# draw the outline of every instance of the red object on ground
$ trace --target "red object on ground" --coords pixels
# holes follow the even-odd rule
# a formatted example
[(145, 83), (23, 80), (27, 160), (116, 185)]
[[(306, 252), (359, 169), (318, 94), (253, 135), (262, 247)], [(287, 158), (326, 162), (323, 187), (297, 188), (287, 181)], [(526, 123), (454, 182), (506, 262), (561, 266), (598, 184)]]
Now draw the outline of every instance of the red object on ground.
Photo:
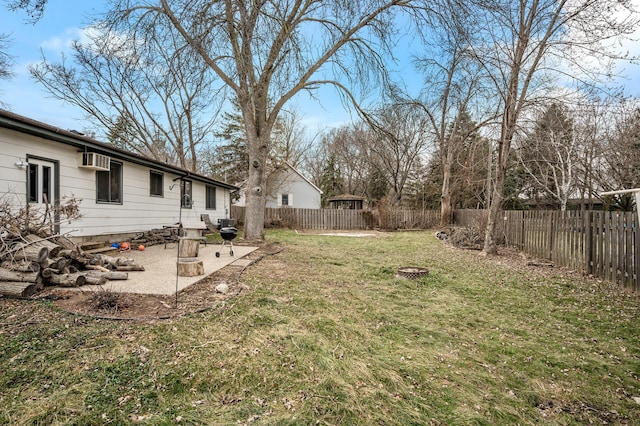
[(126, 251), (130, 249), (130, 243), (128, 242), (122, 242), (120, 246), (120, 250), (122, 251)]
[(140, 251), (144, 251), (145, 250), (145, 246), (141, 244), (141, 245), (138, 246), (138, 250)]

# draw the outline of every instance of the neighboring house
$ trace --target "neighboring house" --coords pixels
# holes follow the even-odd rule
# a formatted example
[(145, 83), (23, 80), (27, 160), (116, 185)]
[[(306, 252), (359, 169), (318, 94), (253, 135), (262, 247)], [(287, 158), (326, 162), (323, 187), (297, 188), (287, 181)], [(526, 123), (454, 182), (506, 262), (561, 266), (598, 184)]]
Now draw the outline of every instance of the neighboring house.
[[(288, 163), (285, 163), (270, 173), (267, 179), (268, 183), (268, 189), (266, 199), (266, 208), (272, 208), (289, 207), (311, 209), (320, 209), (322, 191), (296, 169)], [(246, 205), (245, 191), (246, 187), (241, 187), (239, 199), (234, 204), (241, 207)]]
[(134, 233), (183, 223), (200, 221), (200, 214), (208, 214), (212, 222), (229, 217), (230, 203), (230, 192), (238, 189), (237, 187), (114, 147), (74, 132), (61, 129), (5, 111), (0, 109), (0, 199), (8, 200), (16, 207), (27, 205), (44, 208), (47, 204), (57, 206), (70, 196), (80, 201), (81, 218), (70, 223), (63, 222), (56, 225), (55, 232), (75, 237)]

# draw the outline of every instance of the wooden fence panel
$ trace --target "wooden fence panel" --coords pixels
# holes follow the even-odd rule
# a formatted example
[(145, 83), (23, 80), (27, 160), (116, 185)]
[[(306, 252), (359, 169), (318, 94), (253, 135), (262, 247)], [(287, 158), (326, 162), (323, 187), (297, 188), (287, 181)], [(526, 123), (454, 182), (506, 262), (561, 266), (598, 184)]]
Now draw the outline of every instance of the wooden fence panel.
[[(302, 229), (326, 229), (359, 230), (375, 228), (392, 229), (426, 229), (436, 226), (439, 222), (440, 213), (436, 211), (424, 210), (415, 211), (409, 210), (396, 210), (385, 212), (380, 217), (376, 213), (365, 210), (331, 209), (307, 209), (285, 208), (265, 208), (265, 227), (286, 227)], [(239, 225), (244, 225), (245, 207), (232, 206), (231, 215)]]
[[(575, 211), (506, 211), (497, 225), (499, 231), (504, 237), (504, 244), (518, 248), (531, 255), (551, 261), (558, 265), (580, 270), (597, 277), (615, 282), (635, 292), (640, 292), (640, 258), (637, 253), (640, 248), (640, 234), (637, 214), (629, 212)], [(265, 225), (303, 229), (361, 230), (381, 227), (385, 229), (430, 229), (438, 225), (440, 216), (439, 211), (390, 210), (383, 213), (361, 210), (279, 208), (265, 210)], [(454, 225), (484, 230), (487, 222), (487, 210), (458, 210), (454, 212)], [(244, 207), (231, 206), (231, 215), (241, 226), (244, 222)]]

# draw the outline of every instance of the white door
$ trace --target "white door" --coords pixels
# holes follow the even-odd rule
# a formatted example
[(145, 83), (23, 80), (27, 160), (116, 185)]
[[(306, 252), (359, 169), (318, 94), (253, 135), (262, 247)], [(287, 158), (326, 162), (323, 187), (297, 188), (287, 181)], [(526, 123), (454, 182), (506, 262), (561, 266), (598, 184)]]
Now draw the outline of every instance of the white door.
[(27, 202), (40, 206), (45, 210), (48, 205), (51, 210), (55, 202), (55, 195), (57, 186), (55, 168), (55, 162), (46, 160), (30, 158), (28, 159), (27, 198)]

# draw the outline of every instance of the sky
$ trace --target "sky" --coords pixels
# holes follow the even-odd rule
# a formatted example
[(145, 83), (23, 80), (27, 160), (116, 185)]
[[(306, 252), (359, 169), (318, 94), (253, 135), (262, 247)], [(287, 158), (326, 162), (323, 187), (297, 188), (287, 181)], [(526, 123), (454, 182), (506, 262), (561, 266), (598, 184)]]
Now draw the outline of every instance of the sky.
[[(107, 0), (49, 0), (42, 18), (34, 24), (26, 22), (27, 16), (23, 11), (11, 12), (3, 7), (3, 0), (0, 0), (0, 33), (10, 34), (12, 42), (9, 52), (15, 62), (13, 67), (14, 77), (9, 80), (0, 80), (0, 100), (6, 104), (4, 108), (13, 112), (63, 129), (80, 131), (88, 127), (83, 123), (84, 111), (77, 107), (52, 98), (47, 93), (44, 87), (31, 78), (28, 70), (29, 64), (41, 61), (43, 53), (49, 61), (59, 62), (61, 53), (71, 51), (67, 48), (73, 40), (82, 38), (82, 29), (88, 25), (90, 16), (105, 10)], [(329, 88), (321, 88), (318, 93), (321, 102), (303, 97), (294, 105), (310, 135), (314, 135), (328, 128), (337, 127), (352, 120), (351, 113), (344, 108), (333, 90)]]
[[(98, 14), (106, 7), (107, 0), (49, 0), (42, 18), (35, 24), (28, 23), (26, 14), (22, 11), (11, 12), (2, 6), (4, 1), (0, 0), (0, 33), (10, 34), (12, 44), (9, 53), (14, 59), (14, 77), (9, 80), (0, 80), (0, 98), (12, 112), (64, 129), (84, 130), (87, 126), (83, 122), (84, 112), (78, 108), (49, 97), (44, 88), (30, 77), (28, 70), (29, 64), (40, 61), (43, 53), (51, 61), (58, 62), (62, 52), (67, 52), (70, 42), (81, 37), (83, 27), (87, 26), (91, 16)], [(350, 122), (352, 118), (350, 112), (346, 111), (332, 89), (326, 88), (318, 92), (319, 101), (302, 97), (296, 102), (297, 112), (302, 116), (309, 135)], [(640, 65), (621, 64), (619, 70), (628, 77), (622, 81), (627, 95), (640, 96)], [(624, 46), (633, 54), (640, 55), (640, 42), (629, 42)], [(417, 78), (409, 65), (401, 65), (401, 70), (410, 81)]]

